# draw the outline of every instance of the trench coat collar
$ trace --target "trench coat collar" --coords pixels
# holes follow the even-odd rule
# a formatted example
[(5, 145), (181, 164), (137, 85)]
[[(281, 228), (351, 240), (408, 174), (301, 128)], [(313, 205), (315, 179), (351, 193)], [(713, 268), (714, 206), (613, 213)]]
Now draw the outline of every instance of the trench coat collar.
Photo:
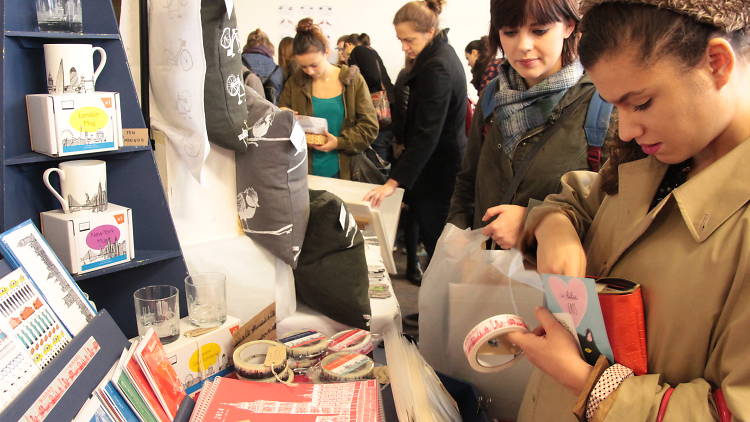
[[(720, 159), (691, 178), (668, 195), (667, 199), (674, 198), (687, 228), (696, 242), (703, 242), (726, 220), (750, 200), (750, 166), (746, 165), (750, 157), (750, 140), (746, 140)], [(663, 178), (668, 166), (651, 157), (623, 164), (619, 168), (619, 193), (622, 197), (621, 221), (633, 221), (633, 227), (622, 227), (631, 233), (631, 239), (623, 243), (623, 247), (633, 243), (648, 227), (667, 201), (663, 201), (649, 212), (650, 204)], [(633, 216), (643, 216), (646, 218), (633, 218)]]

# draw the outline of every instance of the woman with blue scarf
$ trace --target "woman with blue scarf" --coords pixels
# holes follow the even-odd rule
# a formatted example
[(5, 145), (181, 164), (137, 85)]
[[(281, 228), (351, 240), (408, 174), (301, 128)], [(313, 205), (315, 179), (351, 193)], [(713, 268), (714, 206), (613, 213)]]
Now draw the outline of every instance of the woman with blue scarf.
[(598, 170), (601, 150), (591, 151), (583, 129), (588, 107), (595, 92), (594, 84), (585, 76), (577, 54), (579, 12), (576, 0), (491, 0), (490, 48), (493, 52), (500, 47), (506, 60), (501, 66), (498, 77), (489, 83), (482, 93), (475, 113), (461, 170), (458, 174), (447, 222), (462, 228), (480, 228), (500, 246), (506, 248), (514, 246), (528, 206), (560, 190), (560, 176), (569, 171), (585, 169)]

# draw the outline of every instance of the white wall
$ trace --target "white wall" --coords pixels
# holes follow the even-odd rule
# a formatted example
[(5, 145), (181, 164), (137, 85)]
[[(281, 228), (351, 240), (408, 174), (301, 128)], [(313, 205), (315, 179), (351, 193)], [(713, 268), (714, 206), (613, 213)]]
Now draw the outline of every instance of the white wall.
[[(404, 56), (391, 21), (396, 12), (407, 1), (403, 0), (381, 0), (376, 2), (363, 0), (322, 0), (315, 2), (308, 0), (235, 0), (240, 35), (243, 45), (249, 32), (259, 27), (268, 34), (275, 46), (283, 36), (279, 7), (285, 5), (299, 6), (304, 5), (330, 5), (333, 9), (332, 21), (334, 34), (326, 34), (335, 42), (341, 35), (365, 32), (371, 37), (372, 45), (380, 54), (393, 81), (403, 65)], [(450, 28), (449, 40), (464, 64), (468, 82), (471, 78), (470, 71), (464, 57), (463, 51), (467, 43), (486, 34), (489, 27), (489, 0), (448, 0), (441, 15), (441, 28)], [(476, 90), (469, 85), (469, 97), (476, 98)]]

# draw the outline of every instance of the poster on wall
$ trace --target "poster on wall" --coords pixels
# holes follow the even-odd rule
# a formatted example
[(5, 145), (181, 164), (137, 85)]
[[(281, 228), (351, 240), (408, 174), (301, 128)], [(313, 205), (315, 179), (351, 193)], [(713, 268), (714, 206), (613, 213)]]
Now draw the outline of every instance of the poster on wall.
[(336, 32), (334, 22), (334, 10), (333, 6), (326, 4), (319, 4), (309, 3), (297, 4), (285, 3), (278, 6), (278, 10), (279, 32), (282, 37), (294, 37), (296, 33), (296, 25), (301, 19), (309, 17), (319, 26), (327, 38), (332, 50), (339, 35)]

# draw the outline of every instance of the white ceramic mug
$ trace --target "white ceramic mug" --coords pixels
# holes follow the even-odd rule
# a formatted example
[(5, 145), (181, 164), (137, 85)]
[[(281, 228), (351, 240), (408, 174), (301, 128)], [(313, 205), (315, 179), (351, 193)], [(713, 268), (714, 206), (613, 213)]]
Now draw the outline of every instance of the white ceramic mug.
[[(60, 202), (65, 213), (85, 210), (99, 212), (107, 209), (107, 195), (106, 162), (99, 160), (73, 160), (59, 163), (59, 168), (48, 168), (43, 174), (43, 180), (44, 184)], [(60, 176), (61, 194), (56, 191), (50, 184), (49, 177), (54, 171)]]
[[(44, 51), (48, 90), (50, 94), (75, 93), (90, 93), (95, 91), (95, 84), (96, 80), (106, 64), (107, 56), (106, 51), (100, 47), (94, 47), (90, 44), (44, 44)], [(95, 71), (93, 67), (93, 56), (95, 52), (100, 52), (100, 63)]]

